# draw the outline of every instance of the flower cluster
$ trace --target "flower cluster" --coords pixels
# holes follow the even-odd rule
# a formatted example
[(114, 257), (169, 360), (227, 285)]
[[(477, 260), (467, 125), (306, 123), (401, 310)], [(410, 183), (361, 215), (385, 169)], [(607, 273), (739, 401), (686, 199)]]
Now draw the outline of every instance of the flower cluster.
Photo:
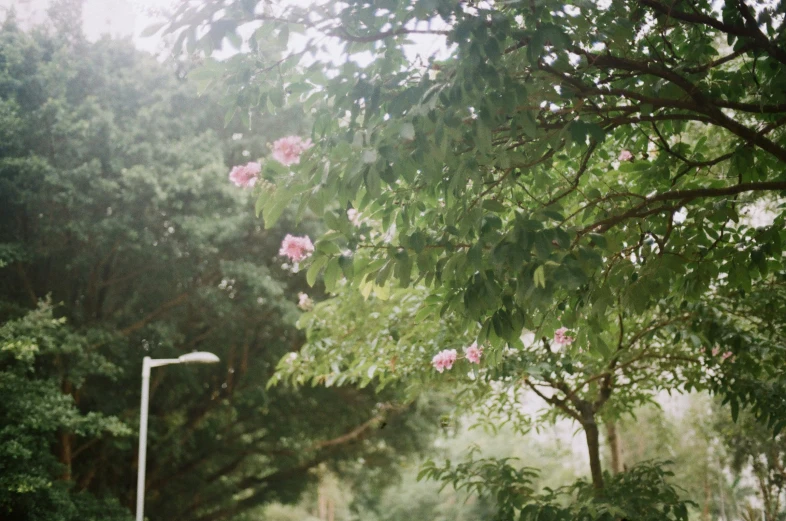
[(314, 247), (309, 237), (307, 236), (298, 237), (287, 234), (283, 240), (279, 251), (279, 255), (286, 256), (293, 262), (299, 262), (309, 257), (314, 252)]
[(574, 338), (568, 335), (567, 336), (568, 328), (562, 327), (555, 331), (554, 335), (553, 342), (558, 345), (568, 345), (574, 342)]
[(229, 175), (229, 179), (237, 186), (243, 188), (252, 188), (255, 184), (261, 171), (261, 165), (257, 162), (250, 162), (245, 165), (240, 165), (233, 167)]
[[(449, 350), (443, 350), (434, 356), (431, 363), (437, 371), (441, 373), (445, 370), (450, 370), (457, 359), (458, 355), (456, 349), (451, 349)], [(483, 348), (479, 346), (476, 341), (471, 345), (464, 348), (464, 358), (471, 363), (479, 364)]]
[[(721, 354), (721, 350), (719, 346), (714, 346), (711, 351), (711, 356), (716, 357), (720, 354), (721, 363), (731, 358), (733, 360), (734, 356), (731, 351), (726, 351)], [(702, 355), (706, 355), (707, 351), (706, 347), (701, 347), (700, 351)]]
[[(298, 136), (288, 136), (276, 140), (272, 145), (272, 158), (286, 166), (298, 164), (302, 153), (312, 147), (313, 145), (310, 139), (303, 140)], [(257, 162), (250, 162), (245, 165), (240, 165), (233, 167), (229, 175), (229, 179), (237, 186), (243, 188), (253, 188), (258, 181), (261, 170), (261, 164)], [(262, 188), (269, 188), (267, 185)]]
[(285, 166), (289, 166), (295, 164), (299, 164), (301, 154), (313, 146), (310, 139), (303, 140), (298, 136), (288, 136), (279, 139), (274, 142), (272, 146), (272, 157)]
[(634, 157), (632, 153), (629, 150), (625, 149), (620, 152), (618, 159), (620, 161), (633, 161)]
[[(721, 356), (721, 361), (724, 361), (729, 358), (733, 356), (733, 353), (730, 351), (725, 351)], [(712, 349), (712, 356), (718, 356), (720, 353), (720, 347), (716, 346)]]
[(478, 346), (477, 342), (475, 342), (466, 348), (465, 349), (465, 358), (470, 362), (475, 364), (479, 364), (482, 353), (482, 347)]
[(451, 369), (457, 358), (457, 352), (454, 348), (449, 350), (444, 350), (435, 355), (432, 360), (432, 364), (437, 371), (441, 373), (446, 369)]

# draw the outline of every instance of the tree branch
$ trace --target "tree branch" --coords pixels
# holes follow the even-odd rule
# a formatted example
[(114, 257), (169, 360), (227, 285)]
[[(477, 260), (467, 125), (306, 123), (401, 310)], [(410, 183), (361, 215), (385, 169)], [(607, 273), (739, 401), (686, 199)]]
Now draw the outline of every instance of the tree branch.
[[(694, 24), (706, 25), (733, 36), (750, 38), (757, 47), (765, 50), (774, 58), (786, 65), (786, 53), (769, 40), (759, 29), (754, 20), (746, 26), (734, 25), (727, 24), (710, 16), (699, 13), (690, 13), (678, 10), (655, 0), (639, 0), (639, 3), (651, 8), (656, 11), (669, 17), (682, 21)], [(746, 19), (747, 6), (741, 0), (739, 3), (740, 11)]]
[(773, 191), (786, 190), (786, 181), (772, 181), (770, 182), (744, 183), (722, 188), (707, 188), (688, 190), (678, 190), (667, 192), (650, 197), (638, 205), (619, 215), (604, 219), (584, 228), (577, 233), (579, 237), (589, 232), (598, 230), (603, 232), (630, 218), (638, 218), (675, 208), (668, 206), (659, 207), (653, 210), (642, 211), (654, 202), (680, 201), (680, 207), (696, 198), (729, 196), (752, 191)]

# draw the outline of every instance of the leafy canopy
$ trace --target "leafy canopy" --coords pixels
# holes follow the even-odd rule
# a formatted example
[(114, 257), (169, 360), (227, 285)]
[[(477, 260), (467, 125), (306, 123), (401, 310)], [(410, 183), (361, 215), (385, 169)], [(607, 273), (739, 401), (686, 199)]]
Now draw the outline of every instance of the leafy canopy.
[[(317, 2), (308, 6), (252, 1), (182, 2), (163, 31), (174, 38), (174, 46), (205, 58), (190, 77), (206, 86), (222, 86), (229, 118), (301, 107), (311, 118), (313, 147), (287, 168), (273, 157), (263, 157), (256, 210), (270, 227), (290, 204), (301, 218), (318, 215), (330, 229), (319, 237), (306, 271), (311, 284), (321, 275), (327, 290), (357, 289), (366, 297), (387, 300), (395, 287), (426, 293), (416, 314), (405, 297), (394, 296), (388, 315), (432, 323), (432, 333), (402, 342), (389, 333), (370, 348), (357, 341), (377, 325), (387, 331), (392, 320), (356, 323), (367, 329), (342, 347), (322, 324), (312, 323), (310, 348), (322, 355), (305, 369), (317, 382), (348, 378), (364, 383), (374, 375), (395, 373), (400, 354), (412, 368), (421, 346), (456, 329), (461, 337), (446, 342), (486, 344), (480, 396), (488, 397), (495, 381), (534, 391), (559, 412), (578, 420), (586, 433), (595, 494), (605, 487), (598, 454), (598, 420), (620, 414), (658, 390), (709, 388), (725, 396), (735, 417), (741, 405), (749, 405), (777, 431), (784, 426), (781, 378), (769, 369), (783, 362), (783, 328), (765, 326), (773, 308), (782, 311), (784, 217), (782, 197), (786, 187), (786, 32), (783, 2), (662, 2), (658, 0), (473, 3), (449, 0)], [(562, 327), (568, 327), (576, 342), (561, 351), (551, 337)], [(226, 42), (241, 51), (222, 62), (209, 56)], [(432, 56), (413, 55), (424, 37), (441, 49)], [(637, 476), (658, 483), (660, 470), (642, 467)], [(341, 332), (345, 315), (325, 306)], [(746, 214), (771, 208), (763, 224)], [(432, 353), (421, 353), (420, 368), (426, 374)], [(762, 294), (772, 295), (766, 310), (760, 306)], [(684, 518), (683, 507), (663, 514)], [(374, 352), (385, 358), (370, 369)], [(522, 330), (534, 332), (534, 338), (522, 339)]]

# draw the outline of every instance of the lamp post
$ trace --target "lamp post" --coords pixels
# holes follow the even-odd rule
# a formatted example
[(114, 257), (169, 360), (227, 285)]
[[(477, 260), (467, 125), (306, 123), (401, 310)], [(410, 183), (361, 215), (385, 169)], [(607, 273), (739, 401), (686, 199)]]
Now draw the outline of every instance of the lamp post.
[(143, 360), (142, 379), (140, 419), (138, 473), (136, 504), (136, 521), (143, 521), (146, 460), (146, 451), (148, 416), (149, 388), (151, 368), (173, 364), (202, 363), (218, 363), (220, 358), (210, 352), (192, 352), (173, 359), (153, 359), (145, 356)]

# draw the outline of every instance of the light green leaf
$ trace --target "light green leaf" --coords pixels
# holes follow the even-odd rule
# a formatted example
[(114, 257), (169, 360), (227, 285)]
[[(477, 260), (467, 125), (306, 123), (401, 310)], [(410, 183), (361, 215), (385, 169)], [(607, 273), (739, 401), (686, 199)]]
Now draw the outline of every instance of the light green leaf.
[(309, 286), (313, 287), (316, 281), (318, 275), (321, 269), (326, 265), (328, 261), (328, 257), (324, 256), (315, 257), (311, 265), (307, 271), (306, 278), (307, 282)]
[(546, 284), (545, 283), (545, 275), (544, 266), (539, 266), (534, 272), (533, 276), (533, 280), (536, 286), (545, 288)]

